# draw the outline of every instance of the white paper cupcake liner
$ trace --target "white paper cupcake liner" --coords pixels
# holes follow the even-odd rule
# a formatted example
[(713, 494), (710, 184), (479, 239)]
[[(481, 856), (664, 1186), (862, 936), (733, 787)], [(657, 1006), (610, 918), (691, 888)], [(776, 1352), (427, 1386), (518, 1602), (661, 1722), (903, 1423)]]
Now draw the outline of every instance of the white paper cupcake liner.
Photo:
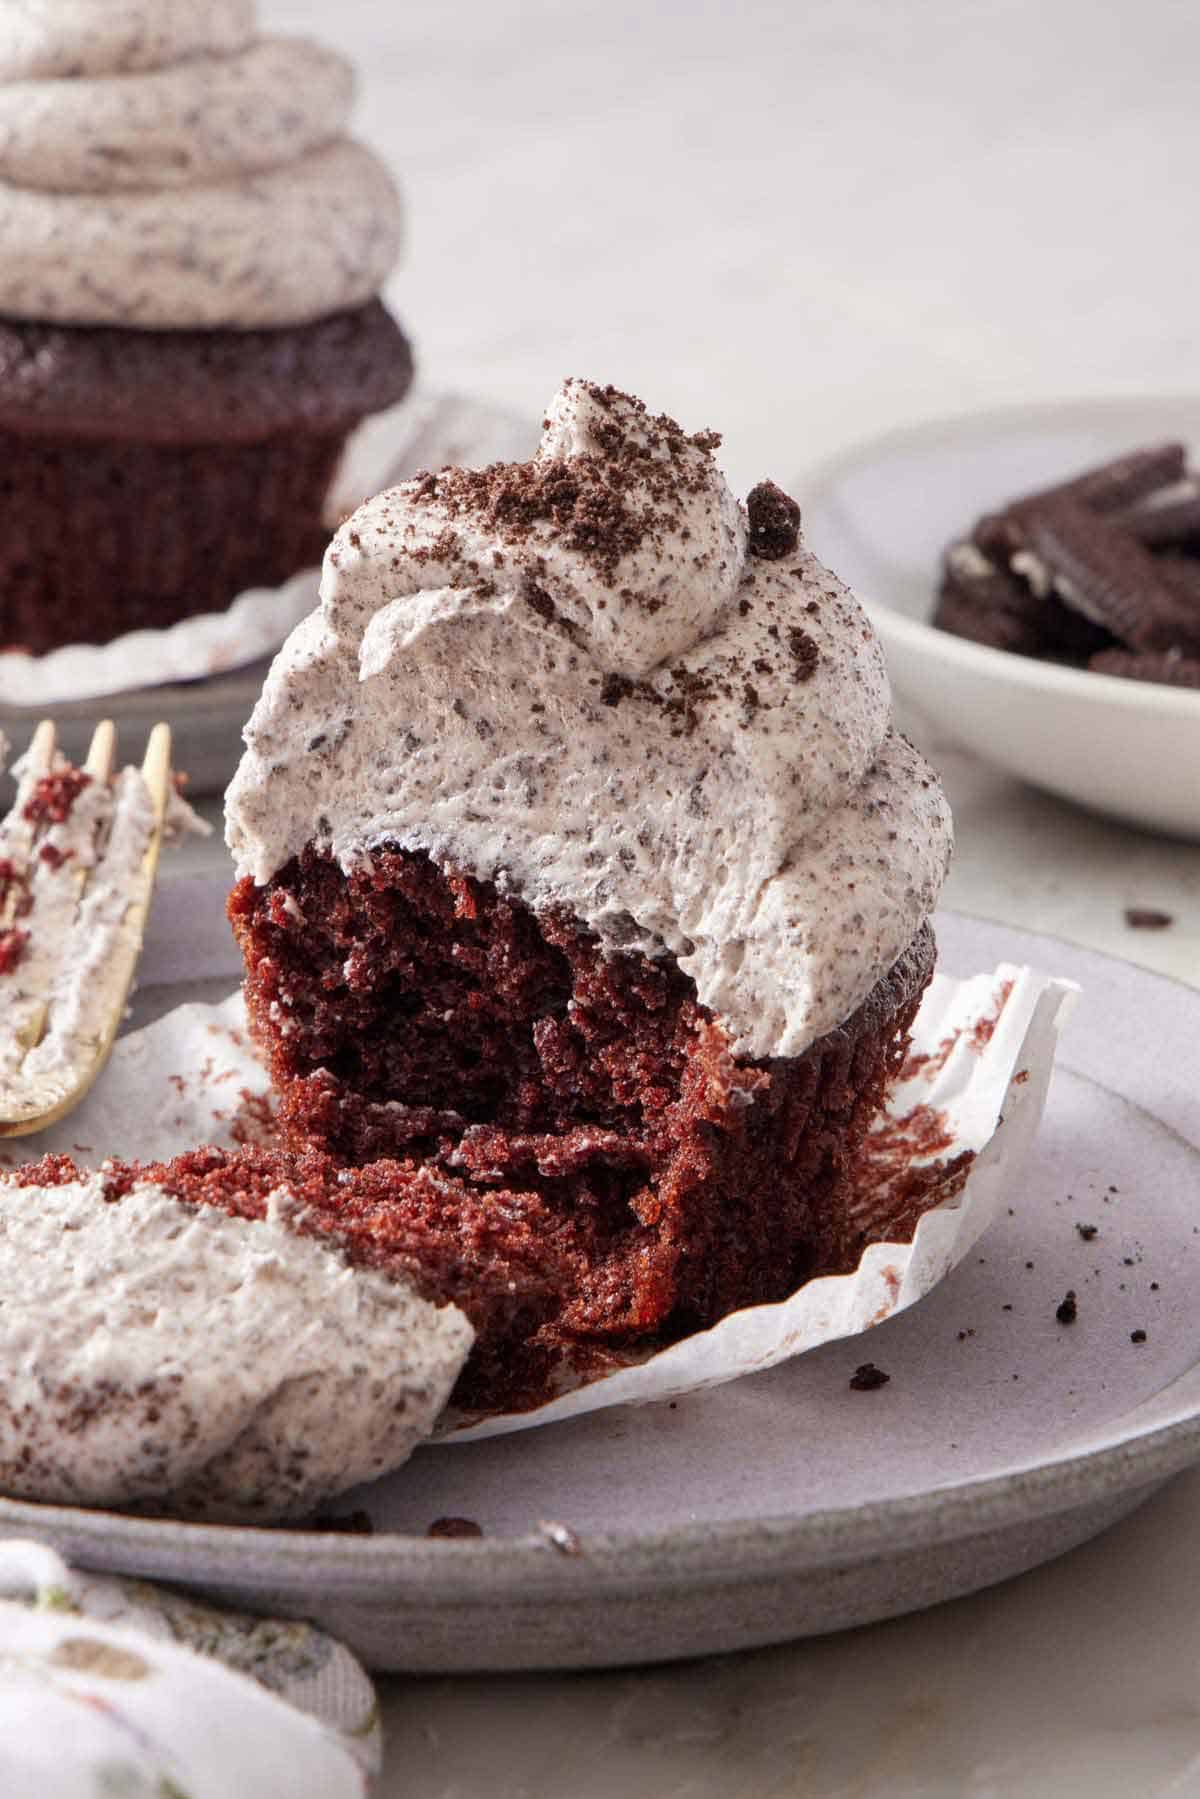
[[(905, 1077), (893, 1087), (875, 1135), (913, 1143), (902, 1168), (944, 1168), (944, 1196), (923, 1214), (911, 1241), (873, 1244), (853, 1272), (813, 1279), (779, 1304), (747, 1308), (670, 1347), (567, 1391), (535, 1410), (475, 1422), (446, 1414), (439, 1433), (459, 1442), (552, 1422), (611, 1405), (665, 1400), (766, 1368), (837, 1338), (858, 1335), (924, 1296), (964, 1258), (1004, 1203), (1016, 1203), (1021, 1171), (1042, 1115), (1057, 1039), (1075, 990), (1071, 984), (1011, 965), (966, 980), (936, 974), (918, 1013)], [(242, 1139), (269, 1084), (251, 1049), (240, 991), (218, 1006), (186, 1005), (118, 1043), (103, 1081), (71, 1118), (3, 1158), (10, 1164), (56, 1151), (92, 1167), (109, 1154), (129, 1160), (160, 1161), (207, 1142), (227, 1147)], [(965, 1178), (949, 1166), (966, 1152), (973, 1159)], [(895, 1157), (890, 1153), (879, 1180), (896, 1178)], [(936, 1151), (918, 1147), (932, 1137)]]

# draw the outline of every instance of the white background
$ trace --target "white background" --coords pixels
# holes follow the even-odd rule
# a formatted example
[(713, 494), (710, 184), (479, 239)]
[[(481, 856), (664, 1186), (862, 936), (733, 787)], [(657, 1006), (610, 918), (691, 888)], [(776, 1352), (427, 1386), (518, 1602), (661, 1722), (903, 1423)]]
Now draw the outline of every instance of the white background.
[(742, 488), (768, 468), (779, 478), (880, 425), (1012, 399), (1177, 387), (1195, 381), (1200, 321), (1196, 220), (1200, 7), (1182, 0), (669, 0), (261, 0), (267, 25), (310, 31), (342, 47), (360, 67), (359, 133), (386, 154), (405, 188), (410, 224), (408, 258), (391, 291), (431, 378), (536, 410), (567, 372), (621, 383), (691, 427), (725, 431), (730, 473)]
[[(263, 0), (264, 22), (338, 42), (361, 68), (360, 132), (392, 161), (408, 199), (409, 251), (390, 296), (415, 340), (424, 378), (536, 413), (565, 373), (616, 381), (693, 428), (723, 430), (726, 466), (739, 490), (768, 473), (785, 482), (843, 445), (899, 422), (1017, 400), (1196, 388), (1200, 345), (1200, 5), (1190, 0), (751, 0), (746, 4), (554, 4), (552, 0)], [(784, 1795), (1200, 1794), (1200, 1480), (1190, 1477), (1102, 1542), (996, 1593), (868, 1632), (688, 1669), (556, 1680), (387, 1682), (388, 1799), (708, 1799), (783, 1799)], [(970, 764), (925, 730), (948, 779), (961, 840), (950, 903), (1077, 938), (1200, 981), (1200, 854), (1099, 824)], [(1124, 904), (1172, 909), (1177, 926), (1153, 937), (1124, 930)]]

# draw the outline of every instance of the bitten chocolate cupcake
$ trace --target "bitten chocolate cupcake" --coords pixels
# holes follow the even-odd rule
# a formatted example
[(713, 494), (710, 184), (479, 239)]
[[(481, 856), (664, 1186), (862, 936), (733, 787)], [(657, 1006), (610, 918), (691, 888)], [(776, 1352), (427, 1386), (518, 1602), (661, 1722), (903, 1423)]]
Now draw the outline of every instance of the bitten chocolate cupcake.
[(305, 40), (259, 38), (253, 0), (35, 0), (0, 13), (0, 637), (0, 647), (43, 651), (67, 642), (105, 643), (123, 632), (224, 608), (245, 588), (275, 585), (321, 557), (323, 505), (347, 437), (364, 416), (399, 401), (412, 381), (409, 345), (377, 296), (400, 250), (399, 198), (383, 164), (344, 134), (354, 82), (344, 58)]
[(148, 1177), (207, 1204), (302, 1184), (309, 1212), (339, 1214), (361, 1254), (401, 1260), (431, 1297), (462, 1305), (478, 1336), (456, 1396), (469, 1409), (526, 1405), (545, 1395), (567, 1361), (644, 1352), (714, 1323), (739, 1307), (780, 1301), (813, 1275), (850, 1270), (895, 1225), (887, 1195), (861, 1208), (853, 1178), (862, 1141), (900, 1064), (935, 954), (930, 921), (950, 853), (950, 816), (935, 775), (893, 726), (883, 654), (856, 599), (801, 543), (797, 505), (766, 481), (740, 507), (715, 462), (716, 433), (691, 433), (609, 386), (568, 380), (547, 410), (541, 446), (531, 462), (427, 473), (373, 499), (345, 524), (326, 553), (321, 606), (278, 655), (246, 733), (247, 751), (226, 803), (239, 877), (229, 911), (246, 960), (246, 1012), (271, 1067), (283, 1155), (189, 1157)]

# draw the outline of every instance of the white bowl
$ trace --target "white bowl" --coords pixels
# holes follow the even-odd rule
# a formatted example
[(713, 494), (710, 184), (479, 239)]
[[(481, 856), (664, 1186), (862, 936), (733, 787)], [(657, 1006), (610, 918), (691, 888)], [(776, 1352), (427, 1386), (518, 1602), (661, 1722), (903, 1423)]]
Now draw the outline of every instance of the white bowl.
[(1132, 448), (1177, 437), (1200, 446), (1200, 397), (1073, 402), (940, 420), (894, 432), (841, 455), (798, 483), (806, 537), (815, 552), (860, 594), (883, 643), (896, 690), (969, 750), (1039, 787), (1136, 826), (1200, 841), (1200, 692), (1079, 671), (978, 645), (930, 626), (943, 550), (986, 510)]

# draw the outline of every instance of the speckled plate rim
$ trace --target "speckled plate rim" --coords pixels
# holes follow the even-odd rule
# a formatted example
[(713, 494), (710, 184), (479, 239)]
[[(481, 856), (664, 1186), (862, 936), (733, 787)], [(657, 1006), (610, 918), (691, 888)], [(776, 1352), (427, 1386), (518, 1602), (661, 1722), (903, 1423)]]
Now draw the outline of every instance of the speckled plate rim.
[[(407, 1595), (436, 1603), (548, 1599), (720, 1585), (894, 1556), (910, 1548), (930, 1548), (1062, 1513), (1098, 1500), (1149, 1490), (1200, 1459), (1200, 1359), (1157, 1395), (1107, 1427), (1114, 1440), (1032, 1465), (890, 1499), (771, 1517), (686, 1524), (643, 1534), (588, 1533), (581, 1556), (565, 1555), (543, 1533), (502, 1540), (431, 1540), (394, 1534), (363, 1538), (155, 1520), (0, 1499), (0, 1535), (52, 1535), (55, 1543), (84, 1563), (98, 1551), (104, 1566), (208, 1584), (345, 1598), (386, 1608)], [(1152, 1008), (1165, 1067), (1186, 1067), (1200, 1040), (1200, 989), (1067, 942), (963, 914), (943, 913), (938, 920), (943, 943), (959, 934), (973, 956), (1028, 962), (1080, 981), (1089, 1012), (1085, 1044), (1104, 1043), (1120, 1021), (1105, 975), (1114, 968), (1136, 981)], [(1200, 1177), (1200, 1128), (1157, 1112), (1146, 1096), (1100, 1079), (1069, 1052), (1061, 1064), (1140, 1110), (1195, 1155)], [(1180, 1388), (1180, 1415), (1147, 1429), (1137, 1415)]]
[[(1042, 402), (939, 415), (866, 437), (803, 470), (795, 485), (805, 505), (838, 514), (842, 510), (835, 496), (838, 486), (865, 460), (923, 448), (950, 437), (960, 441), (986, 439), (1048, 425), (1085, 427), (1093, 420), (1120, 417), (1124, 412), (1152, 410), (1163, 421), (1160, 436), (1171, 431), (1173, 419), (1200, 445), (1200, 396), (1130, 394)], [(860, 592), (859, 597), (877, 629), (955, 669), (974, 670), (1010, 687), (1044, 692), (1047, 696), (1068, 695), (1106, 711), (1115, 707), (1143, 717), (1200, 719), (1200, 693), (1052, 664), (960, 638), (896, 607), (879, 594)]]

